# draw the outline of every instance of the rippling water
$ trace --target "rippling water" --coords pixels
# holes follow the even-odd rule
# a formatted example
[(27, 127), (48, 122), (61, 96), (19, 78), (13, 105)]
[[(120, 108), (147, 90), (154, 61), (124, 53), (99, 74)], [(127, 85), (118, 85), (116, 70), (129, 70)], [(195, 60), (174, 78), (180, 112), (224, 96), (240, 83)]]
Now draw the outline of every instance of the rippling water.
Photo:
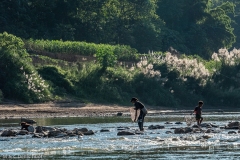
[[(131, 123), (129, 117), (95, 117), (56, 118), (35, 119), (38, 123), (38, 125), (59, 127), (68, 129), (81, 128), (85, 127), (96, 132), (95, 135), (79, 137), (57, 138), (31, 138), (31, 135), (12, 137), (0, 137), (0, 159), (18, 158), (27, 159), (53, 159), (57, 158), (64, 159), (147, 159), (230, 159), (237, 159), (240, 155), (240, 138), (239, 134), (228, 134), (229, 130), (221, 130), (218, 126), (217, 130), (221, 133), (216, 133), (172, 134), (167, 134), (166, 131), (174, 131), (170, 128), (179, 127), (186, 127), (186, 123), (180, 124), (175, 124), (175, 122), (184, 120), (183, 115), (157, 115), (146, 117), (146, 122), (144, 125), (146, 129), (143, 135), (123, 136), (117, 136), (117, 126), (129, 127), (132, 129), (137, 129), (137, 123)], [(204, 115), (204, 119), (206, 123), (213, 123), (219, 126), (224, 126), (230, 121), (238, 121), (240, 117), (240, 113), (231, 113), (227, 114), (212, 114)], [(19, 127), (18, 124), (19, 120), (0, 120), (0, 130)], [(165, 129), (149, 130), (146, 128), (151, 125), (164, 125)], [(199, 137), (204, 135), (209, 135), (212, 137), (205, 141), (198, 140)], [(100, 132), (102, 128), (111, 130), (109, 132)], [(167, 121), (173, 124), (163, 124)]]

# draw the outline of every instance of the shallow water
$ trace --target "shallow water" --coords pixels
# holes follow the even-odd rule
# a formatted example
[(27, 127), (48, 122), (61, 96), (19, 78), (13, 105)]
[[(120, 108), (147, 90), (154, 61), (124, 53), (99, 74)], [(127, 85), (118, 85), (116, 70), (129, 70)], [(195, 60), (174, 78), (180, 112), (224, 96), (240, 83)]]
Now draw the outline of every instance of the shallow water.
[[(31, 135), (12, 137), (0, 137), (0, 159), (18, 158), (27, 159), (53, 159), (57, 158), (64, 159), (144, 159), (226, 159), (237, 159), (240, 155), (240, 134), (227, 134), (230, 130), (221, 130), (219, 127), (215, 129), (221, 132), (217, 133), (171, 134), (167, 134), (166, 131), (174, 131), (170, 128), (179, 127), (186, 127), (186, 123), (180, 124), (174, 124), (178, 121), (184, 122), (184, 115), (156, 115), (154, 116), (147, 116), (146, 121), (144, 125), (146, 130), (143, 135), (123, 136), (117, 136), (117, 126), (129, 127), (132, 129), (137, 129), (137, 123), (132, 123), (129, 117), (83, 117), (49, 118), (35, 119), (38, 123), (37, 125), (58, 127), (68, 129), (81, 128), (85, 127), (96, 132), (95, 135), (90, 136), (62, 138), (31, 138)], [(238, 121), (240, 117), (240, 113), (228, 113), (218, 114), (212, 114), (204, 115), (204, 121), (207, 123), (213, 123), (219, 126), (224, 126), (230, 121)], [(0, 120), (0, 130), (18, 127), (19, 119)], [(149, 130), (146, 128), (151, 125), (164, 125), (165, 129)], [(210, 138), (203, 142), (197, 139), (204, 135), (209, 135), (213, 138)], [(109, 132), (100, 132), (102, 128), (111, 130)], [(173, 124), (163, 124), (167, 121)], [(186, 140), (181, 140), (183, 136)]]

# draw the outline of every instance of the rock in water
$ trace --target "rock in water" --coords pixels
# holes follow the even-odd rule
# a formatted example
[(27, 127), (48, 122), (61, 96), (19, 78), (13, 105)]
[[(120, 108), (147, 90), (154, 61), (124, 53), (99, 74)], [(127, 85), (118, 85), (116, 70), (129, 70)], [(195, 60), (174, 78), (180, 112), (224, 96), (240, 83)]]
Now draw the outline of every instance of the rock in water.
[(35, 130), (33, 126), (29, 126), (28, 129), (29, 132), (33, 132), (34, 134)]

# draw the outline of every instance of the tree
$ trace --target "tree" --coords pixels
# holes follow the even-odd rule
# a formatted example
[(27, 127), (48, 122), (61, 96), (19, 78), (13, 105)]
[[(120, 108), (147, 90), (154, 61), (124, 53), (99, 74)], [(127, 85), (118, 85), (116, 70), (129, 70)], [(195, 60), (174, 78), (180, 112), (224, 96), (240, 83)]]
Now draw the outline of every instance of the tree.
[[(181, 37), (180, 45), (176, 45), (176, 49), (177, 49), (187, 54), (198, 54), (208, 59), (212, 53), (220, 48), (230, 48), (235, 41), (235, 36), (233, 33), (233, 29), (231, 25), (231, 19), (228, 15), (229, 13), (233, 13), (234, 9), (233, 3), (228, 2), (214, 8), (212, 8), (211, 0), (194, 0), (190, 1), (186, 0), (179, 1), (175, 0), (174, 1), (160, 0), (158, 4), (160, 6), (157, 11), (158, 14), (166, 23), (167, 28), (172, 30), (173, 36), (171, 37)], [(173, 42), (164, 43), (167, 44), (173, 45), (175, 43)], [(165, 8), (171, 8), (169, 10)], [(171, 46), (165, 46), (166, 48)]]

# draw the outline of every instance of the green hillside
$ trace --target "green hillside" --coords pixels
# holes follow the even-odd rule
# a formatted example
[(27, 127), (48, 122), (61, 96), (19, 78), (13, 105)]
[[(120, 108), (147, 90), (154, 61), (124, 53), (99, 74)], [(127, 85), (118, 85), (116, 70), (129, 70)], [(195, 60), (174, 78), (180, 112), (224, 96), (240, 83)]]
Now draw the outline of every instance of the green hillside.
[(34, 103), (69, 100), (86, 102), (128, 105), (131, 97), (136, 96), (146, 104), (153, 106), (164, 106), (169, 107), (192, 106), (200, 99), (212, 106), (238, 106), (240, 99), (239, 89), (240, 85), (239, 59), (240, 57), (239, 42), (240, 5), (239, 1), (211, 0), (148, 0), (133, 1), (125, 0), (121, 1), (109, 0), (100, 1), (82, 0), (58, 0), (54, 1), (40, 0), (24, 0), (14, 1), (2, 0), (0, 6), (0, 102), (8, 99), (28, 103)]

